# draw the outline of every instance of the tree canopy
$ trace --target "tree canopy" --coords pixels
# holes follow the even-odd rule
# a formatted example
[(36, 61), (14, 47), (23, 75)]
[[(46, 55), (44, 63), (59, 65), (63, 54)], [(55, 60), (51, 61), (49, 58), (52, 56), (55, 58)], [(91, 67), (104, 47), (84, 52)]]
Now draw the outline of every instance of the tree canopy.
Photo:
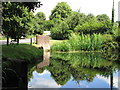
[(65, 2), (62, 2), (58, 3), (54, 9), (53, 9), (51, 14), (49, 18), (51, 20), (55, 18), (62, 20), (62, 21), (70, 15), (72, 10), (69, 5)]
[(39, 20), (39, 21), (46, 20), (46, 17), (44, 13), (42, 12), (38, 12), (35, 16), (35, 18)]
[(85, 22), (86, 16), (84, 13), (74, 12), (72, 12), (70, 16), (65, 20), (68, 25), (70, 30), (74, 30), (74, 29), (79, 23), (81, 25)]
[(5, 36), (10, 37), (13, 39), (16, 39), (14, 40), (21, 38), (21, 36), (26, 36), (26, 34), (29, 34), (31, 32), (30, 29), (29, 23), (31, 20), (33, 16), (33, 12), (35, 8), (40, 7), (42, 4), (39, 2), (5, 2), (3, 3), (2, 4), (3, 10), (2, 14), (3, 24), (2, 30), (3, 28), (3, 34), (4, 32)]
[(7, 2), (9, 3), (4, 3), (3, 12), (3, 30), (4, 34), (14, 39), (19, 38), (26, 33), (27, 33), (28, 29), (27, 24), (31, 18), (32, 14), (32, 12), (29, 12), (27, 7), (21, 6), (15, 3), (13, 3)]
[(110, 22), (110, 18), (105, 14), (100, 14), (102, 15), (97, 15), (96, 17), (98, 21), (103, 22), (108, 22), (106, 21)]

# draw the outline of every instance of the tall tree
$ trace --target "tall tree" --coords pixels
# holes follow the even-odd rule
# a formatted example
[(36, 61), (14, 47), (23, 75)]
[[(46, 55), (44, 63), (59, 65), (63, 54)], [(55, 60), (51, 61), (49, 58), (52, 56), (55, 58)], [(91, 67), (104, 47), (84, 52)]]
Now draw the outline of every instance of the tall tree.
[(62, 2), (58, 3), (54, 9), (53, 9), (51, 14), (49, 18), (50, 18), (50, 20), (54, 19), (55, 18), (62, 20), (62, 21), (70, 15), (72, 10), (69, 5), (65, 2)]
[(25, 5), (22, 6), (17, 3), (5, 2), (7, 3), (3, 3), (3, 10), (2, 14), (3, 22), (3, 28), (2, 26), (4, 34), (7, 36), (7, 46), (9, 42), (8, 43), (9, 39), (8, 41), (9, 37), (11, 37), (13, 39), (17, 40), (17, 43), (19, 43), (19, 38), (27, 33), (29, 29), (28, 30), (28, 26), (27, 24), (31, 18), (32, 14), (27, 7), (23, 6)]
[(53, 26), (54, 28), (54, 24), (53, 20), (48, 20), (44, 21), (44, 31), (50, 31)]
[(81, 25), (86, 22), (85, 19), (86, 19), (86, 15), (84, 13), (72, 12), (72, 14), (65, 20), (67, 23), (69, 27), (69, 30), (74, 30), (74, 29), (79, 23)]
[[(38, 8), (39, 8), (44, 4), (41, 4), (41, 2), (37, 0), (33, 0), (33, 2), (12, 2), (10, 3), (14, 3), (18, 5), (27, 7), (29, 10), (29, 11), (33, 11), (33, 12)], [(6, 2), (1, 3), (4, 4)]]
[(40, 21), (46, 20), (46, 17), (44, 13), (42, 12), (38, 12), (35, 16), (36, 20), (37, 18), (39, 22)]
[(43, 34), (44, 28), (44, 23), (46, 19), (46, 18), (45, 14), (42, 12), (38, 12), (33, 18), (30, 22), (29, 25), (31, 28), (30, 29), (33, 35), (34, 34), (41, 34), (39, 35)]
[(96, 21), (96, 17), (91, 13), (90, 12), (87, 16), (87, 21), (91, 20), (90, 21), (92, 20), (93, 22)]
[(112, 19), (111, 22), (113, 26), (114, 20), (114, 0), (113, 0), (113, 4), (112, 11)]
[[(41, 2), (6, 2), (2, 3), (3, 10), (2, 14), (3, 22), (3, 26), (2, 28), (4, 33), (7, 37), (7, 46), (9, 42), (9, 37), (14, 38), (12, 39), (17, 39), (17, 40), (19, 44), (19, 38), (23, 35), (24, 35), (29, 32), (29, 33), (33, 32), (28, 30), (30, 30), (30, 26), (29, 21), (33, 18), (30, 18), (34, 15), (32, 14), (34, 13), (30, 12), (36, 10), (34, 9), (40, 7), (42, 5)], [(37, 0), (33, 0), (35, 1)]]
[(102, 15), (97, 15), (96, 17), (98, 21), (103, 22), (108, 22), (109, 21), (110, 23), (110, 19), (109, 16), (108, 16), (105, 14), (100, 14)]

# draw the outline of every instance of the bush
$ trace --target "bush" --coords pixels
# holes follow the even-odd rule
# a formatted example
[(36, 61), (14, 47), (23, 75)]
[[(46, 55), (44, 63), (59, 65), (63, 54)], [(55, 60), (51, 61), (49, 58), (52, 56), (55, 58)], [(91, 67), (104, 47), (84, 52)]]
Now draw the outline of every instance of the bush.
[(103, 33), (108, 33), (112, 30), (112, 26), (111, 26), (110, 22), (99, 22), (95, 20), (93, 20), (95, 21), (91, 20), (87, 22), (82, 25), (80, 25), (76, 26), (75, 30), (74, 28), (75, 32), (79, 32), (80, 34), (84, 33), (82, 34), (89, 34), (98, 33), (105, 34)]
[(60, 25), (56, 25), (55, 27), (51, 29), (51, 37), (54, 39), (61, 40), (68, 39), (70, 34), (70, 30), (67, 29), (69, 29), (67, 24), (64, 22), (63, 21)]

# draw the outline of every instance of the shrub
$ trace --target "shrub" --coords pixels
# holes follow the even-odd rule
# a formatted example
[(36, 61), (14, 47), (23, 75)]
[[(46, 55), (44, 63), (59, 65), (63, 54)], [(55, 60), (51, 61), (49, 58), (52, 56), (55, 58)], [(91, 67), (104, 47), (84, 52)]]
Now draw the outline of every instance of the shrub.
[(89, 21), (85, 23), (82, 25), (77, 25), (74, 30), (76, 31), (74, 32), (79, 32), (80, 34), (84, 33), (82, 34), (89, 34), (98, 33), (105, 34), (103, 33), (108, 33), (112, 30), (112, 26), (111, 26), (110, 22), (99, 22), (95, 20), (93, 21), (94, 20), (89, 20)]
[(61, 40), (68, 39), (70, 34), (70, 30), (67, 29), (69, 29), (67, 24), (64, 22), (63, 21), (60, 25), (56, 25), (55, 27), (51, 29), (51, 37), (54, 39)]

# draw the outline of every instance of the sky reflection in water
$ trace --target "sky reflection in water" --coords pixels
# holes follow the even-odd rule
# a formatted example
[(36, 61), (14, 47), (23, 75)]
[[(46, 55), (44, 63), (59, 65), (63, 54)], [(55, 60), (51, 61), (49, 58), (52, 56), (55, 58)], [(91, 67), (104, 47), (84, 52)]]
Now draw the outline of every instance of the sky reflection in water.
[[(102, 58), (101, 55), (95, 54), (86, 55), (78, 54), (54, 54), (51, 56), (55, 58), (50, 58), (50, 62), (47, 58), (47, 60), (43, 60), (43, 62), (40, 64), (39, 65), (41, 71), (41, 68), (44, 68), (43, 69), (43, 72), (38, 73), (35, 69), (33, 72), (33, 78), (30, 78), (30, 80), (28, 83), (28, 87), (31, 88), (110, 88), (111, 84), (111, 75), (109, 71), (111, 71), (113, 74), (113, 88), (118, 88), (118, 71), (115, 71), (118, 69), (116, 63), (112, 62), (113, 61), (108, 61)], [(42, 66), (40, 65), (42, 64), (45, 67), (40, 67)], [(50, 64), (47, 63), (49, 62)], [(44, 64), (46, 63), (47, 65)], [(107, 63), (106, 65), (104, 64)], [(62, 80), (65, 79), (67, 80)], [(92, 71), (92, 75), (91, 73)], [(111, 67), (113, 68), (110, 68)]]
[[(66, 84), (62, 86), (57, 84), (52, 78), (52, 77), (49, 76), (51, 75), (50, 72), (47, 70), (43, 70), (45, 71), (41, 74), (40, 74), (35, 71), (33, 73), (33, 78), (30, 79), (32, 80), (28, 83), (28, 87), (31, 88), (110, 88), (110, 76), (109, 78), (105, 78), (101, 76), (97, 75), (98, 76), (94, 78), (93, 82), (88, 82), (84, 80), (82, 82), (81, 80), (79, 85), (74, 81), (73, 80), (72, 76), (71, 78)], [(114, 82), (113, 86), (116, 88), (118, 88), (118, 73), (114, 73), (114, 77), (113, 84)]]

